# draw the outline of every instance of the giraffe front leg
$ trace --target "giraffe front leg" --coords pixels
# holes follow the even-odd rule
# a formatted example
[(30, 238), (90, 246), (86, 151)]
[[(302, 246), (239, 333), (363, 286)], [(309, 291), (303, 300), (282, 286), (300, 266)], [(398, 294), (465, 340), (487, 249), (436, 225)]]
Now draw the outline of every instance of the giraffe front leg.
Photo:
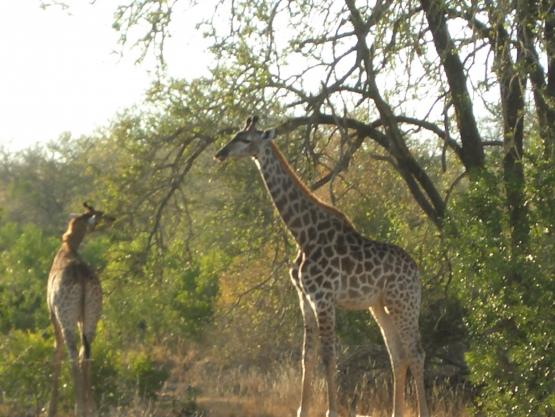
[(336, 361), (335, 319), (335, 308), (332, 302), (323, 302), (316, 305), (316, 313), (320, 338), (322, 359), (324, 367), (327, 386), (328, 410), (326, 414), (327, 417), (337, 417), (337, 402)]
[(299, 296), (304, 324), (304, 335), (302, 359), (302, 379), (301, 402), (297, 414), (298, 417), (304, 417), (308, 415), (312, 399), (313, 389), (314, 372), (315, 366), (317, 338), (316, 339), (317, 324), (315, 314), (306, 297), (300, 289)]

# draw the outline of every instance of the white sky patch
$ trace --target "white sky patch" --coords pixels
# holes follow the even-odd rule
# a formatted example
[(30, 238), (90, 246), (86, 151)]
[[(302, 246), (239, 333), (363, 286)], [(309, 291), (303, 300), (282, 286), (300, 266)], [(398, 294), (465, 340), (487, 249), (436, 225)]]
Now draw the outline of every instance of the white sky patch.
[[(116, 51), (120, 48), (117, 43), (118, 35), (112, 28), (113, 16), (117, 3), (110, 1), (97, 1), (93, 6), (86, 1), (74, 1), (67, 12), (55, 7), (43, 11), (39, 6), (39, 1), (0, 1), (0, 145), (12, 150), (22, 149), (35, 143), (57, 138), (61, 133), (69, 131), (75, 135), (91, 133), (96, 128), (105, 124), (124, 108), (140, 103), (153, 78), (154, 62), (148, 62), (135, 66), (134, 60), (138, 55), (138, 51), (128, 51), (122, 58)], [(205, 51), (206, 43), (194, 29), (194, 23), (186, 20), (198, 17), (196, 13), (183, 16), (183, 21), (168, 42), (166, 50), (169, 74), (176, 77), (192, 78), (206, 74), (210, 58)]]

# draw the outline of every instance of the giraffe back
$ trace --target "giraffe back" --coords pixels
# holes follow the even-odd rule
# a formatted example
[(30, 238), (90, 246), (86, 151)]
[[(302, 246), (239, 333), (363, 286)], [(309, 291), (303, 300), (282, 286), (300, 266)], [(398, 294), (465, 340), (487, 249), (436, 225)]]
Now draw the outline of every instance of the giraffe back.
[(68, 250), (60, 249), (54, 260), (49, 276), (47, 294), (48, 306), (51, 312), (58, 316), (62, 315), (67, 316), (67, 320), (73, 322), (82, 322), (85, 317), (87, 309), (91, 309), (92, 306), (87, 307), (88, 304), (94, 304), (94, 309), (98, 309), (100, 314), (102, 295), (100, 282), (93, 271), (81, 258), (78, 253)]

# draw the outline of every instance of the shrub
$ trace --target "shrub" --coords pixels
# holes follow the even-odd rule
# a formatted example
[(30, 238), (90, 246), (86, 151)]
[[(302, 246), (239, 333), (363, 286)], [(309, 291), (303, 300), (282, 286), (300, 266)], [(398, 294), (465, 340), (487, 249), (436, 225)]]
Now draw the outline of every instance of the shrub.
[(164, 365), (155, 361), (149, 354), (144, 351), (132, 352), (127, 356), (127, 366), (126, 375), (129, 386), (135, 386), (141, 398), (154, 399), (168, 377), (169, 373), (168, 368)]
[[(10, 410), (36, 414), (48, 401), (51, 378), (51, 364), (54, 349), (51, 340), (46, 339), (39, 333), (18, 330), (14, 330), (3, 336), (0, 346), (0, 395)], [(59, 386), (64, 385), (67, 380), (67, 375), (62, 375), (63, 382)], [(62, 398), (65, 393), (61, 393)]]
[[(469, 337), (469, 350), (465, 357), (470, 369), (470, 379), (478, 390), (477, 408), (488, 415), (507, 416), (542, 416), (553, 415), (555, 408), (555, 389), (553, 373), (555, 366), (552, 331), (555, 320), (553, 305), (554, 281), (552, 277), (555, 267), (552, 256), (544, 256), (547, 247), (552, 254), (555, 246), (549, 233), (532, 232), (526, 254), (520, 256), (512, 251), (509, 232), (504, 207), (498, 196), (502, 193), (497, 185), (502, 181), (492, 174), (478, 182), (458, 199), (453, 210), (457, 217), (456, 223), (451, 222), (451, 251), (456, 285), (466, 312), (465, 322)], [(550, 230), (552, 222), (539, 205), (530, 205), (531, 218), (535, 218), (535, 230)]]

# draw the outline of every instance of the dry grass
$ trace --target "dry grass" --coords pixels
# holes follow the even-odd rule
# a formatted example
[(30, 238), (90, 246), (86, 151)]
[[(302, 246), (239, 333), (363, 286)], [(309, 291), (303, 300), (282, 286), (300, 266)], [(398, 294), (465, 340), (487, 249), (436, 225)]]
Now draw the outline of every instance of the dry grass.
[[(223, 365), (211, 360), (201, 360), (197, 357), (185, 354), (173, 354), (171, 360), (172, 374), (156, 401), (148, 401), (137, 397), (129, 404), (104, 408), (101, 417), (278, 417), (295, 416), (300, 398), (300, 364), (293, 361), (285, 361), (281, 363), (268, 363), (266, 370), (251, 367)], [(344, 406), (339, 410), (341, 417), (349, 417), (357, 415), (377, 417), (390, 417), (392, 401), (390, 376), (389, 371), (352, 379), (360, 379), (348, 393), (340, 397), (340, 403)], [(431, 415), (435, 417), (467, 417), (471, 415), (466, 411), (465, 396), (463, 391), (447, 385), (437, 385), (430, 388), (427, 393)], [(309, 417), (321, 417), (325, 415), (326, 407), (325, 382), (321, 379), (314, 384), (314, 406)], [(411, 386), (407, 392), (408, 407), (405, 417), (416, 417), (414, 392)], [(70, 417), (70, 411), (59, 417)], [(348, 411), (347, 406), (352, 407), (352, 412)], [(165, 352), (167, 361), (169, 355)]]
[[(260, 417), (291, 416), (296, 415), (299, 397), (298, 391), (300, 378), (297, 369), (287, 364), (282, 364), (267, 372), (252, 369), (248, 370), (239, 369), (223, 370), (215, 378), (211, 379), (210, 387), (206, 386), (207, 395), (201, 395), (198, 399), (199, 404), (207, 410), (209, 417), (246, 417), (255, 416)], [(322, 384), (318, 384), (315, 388), (315, 404), (324, 404), (324, 393)], [(326, 410), (319, 406), (312, 415), (316, 416), (324, 414)]]
[[(300, 398), (300, 364), (289, 362), (269, 364), (270, 369), (266, 371), (250, 368), (217, 366), (211, 361), (199, 362), (190, 357), (173, 363), (174, 367), (172, 375), (156, 401), (148, 401), (137, 397), (129, 404), (104, 408), (101, 417), (276, 417), (295, 416)], [(339, 410), (341, 417), (352, 417), (356, 415), (378, 417), (389, 417), (391, 413), (391, 389), (390, 376), (383, 373), (361, 379), (348, 394), (339, 399), (344, 406)], [(437, 385), (430, 388), (427, 394), (432, 417), (466, 417), (470, 415), (466, 410), (465, 395), (461, 390), (445, 385)], [(309, 417), (321, 417), (325, 415), (326, 407), (325, 383), (320, 378), (314, 386), (314, 407)], [(414, 392), (410, 387), (407, 392), (408, 409), (405, 417), (416, 417)], [(13, 415), (0, 407), (0, 416), (21, 417), (31, 417), (30, 414)], [(65, 410), (58, 417), (70, 417), (73, 413), (69, 410)], [(352, 406), (352, 412), (346, 409), (346, 404)]]
[[(196, 402), (205, 412), (205, 417), (279, 417), (296, 415), (300, 394), (300, 370), (299, 364), (287, 362), (277, 364), (268, 371), (240, 368), (225, 368), (215, 369), (209, 363), (191, 368), (187, 374), (186, 383), (188, 387), (192, 385), (198, 388)], [(389, 375), (381, 375), (369, 381), (364, 381), (358, 384), (355, 389), (341, 400), (342, 404), (355, 404), (352, 414), (369, 415), (373, 417), (386, 417), (391, 415), (391, 399)], [(463, 391), (444, 385), (435, 385), (428, 391), (431, 414), (435, 417), (465, 417), (469, 415), (465, 410), (465, 397)], [(314, 408), (309, 417), (325, 416), (326, 406), (325, 383), (321, 379), (314, 385)], [(417, 417), (417, 412), (412, 407), (416, 406), (413, 390), (409, 388), (407, 395), (409, 406), (406, 417)], [(183, 397), (183, 388), (176, 383), (174, 395)], [(350, 415), (345, 406), (339, 411), (342, 416)]]

